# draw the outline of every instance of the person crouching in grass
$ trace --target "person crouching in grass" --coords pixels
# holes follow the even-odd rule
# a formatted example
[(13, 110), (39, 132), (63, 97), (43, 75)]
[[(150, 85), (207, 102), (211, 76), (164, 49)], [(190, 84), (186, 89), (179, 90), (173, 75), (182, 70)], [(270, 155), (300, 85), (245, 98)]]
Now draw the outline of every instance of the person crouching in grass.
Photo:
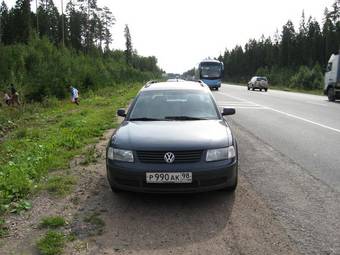
[(9, 106), (11, 105), (11, 98), (7, 92), (8, 91), (3, 91), (4, 96), (3, 99), (6, 105)]
[(77, 89), (72, 86), (70, 86), (71, 94), (71, 98), (72, 102), (78, 105), (79, 105), (79, 93)]

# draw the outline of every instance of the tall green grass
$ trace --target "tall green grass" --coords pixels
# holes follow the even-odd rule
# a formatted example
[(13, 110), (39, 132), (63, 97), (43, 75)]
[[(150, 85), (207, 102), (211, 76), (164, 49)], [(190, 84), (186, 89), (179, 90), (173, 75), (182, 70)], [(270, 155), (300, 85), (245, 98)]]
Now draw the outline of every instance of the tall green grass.
[(117, 108), (124, 107), (140, 88), (140, 84), (128, 85), (123, 84), (119, 86), (107, 87), (95, 92), (90, 91), (82, 97), (78, 106), (66, 100), (62, 101), (52, 99), (46, 100), (42, 103), (29, 104), (18, 108), (0, 108), (0, 127), (5, 127), (11, 122), (11, 126), (7, 131), (0, 144), (0, 214), (13, 210), (13, 206), (43, 185), (39, 185), (48, 180), (47, 176), (55, 170), (67, 168), (70, 159), (81, 152), (84, 145), (94, 142), (96, 138), (102, 135), (103, 131), (116, 126), (115, 113)]

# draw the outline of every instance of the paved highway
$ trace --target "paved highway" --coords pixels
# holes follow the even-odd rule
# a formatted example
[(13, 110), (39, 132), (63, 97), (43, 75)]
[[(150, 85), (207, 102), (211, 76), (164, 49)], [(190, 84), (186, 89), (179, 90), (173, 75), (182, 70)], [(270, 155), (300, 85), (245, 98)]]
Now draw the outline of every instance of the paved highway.
[(236, 115), (229, 117), (230, 123), (239, 142), (240, 158), (240, 173), (264, 199), (275, 215), (285, 228), (290, 238), (295, 241), (301, 252), (305, 254), (340, 254), (340, 111), (340, 103), (332, 103), (327, 101), (326, 97), (313, 95), (271, 90), (267, 92), (248, 91), (245, 86), (237, 86), (224, 83), (219, 91), (213, 92), (219, 106), (236, 108)]

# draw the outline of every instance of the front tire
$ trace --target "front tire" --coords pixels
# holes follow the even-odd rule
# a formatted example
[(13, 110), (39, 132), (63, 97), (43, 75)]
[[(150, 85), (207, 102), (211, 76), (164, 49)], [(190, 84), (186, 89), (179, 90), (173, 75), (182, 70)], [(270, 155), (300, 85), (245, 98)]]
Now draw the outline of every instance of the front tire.
[(250, 88), (251, 87), (247, 86), (247, 89), (250, 90)]
[(335, 88), (332, 87), (328, 88), (327, 93), (328, 99), (330, 102), (334, 102), (335, 100), (335, 94), (334, 89)]
[(217, 87), (214, 89), (217, 91), (220, 89)]
[(256, 90), (255, 89), (252, 85), (252, 91)]
[(268, 88), (263, 89), (265, 90), (266, 93), (268, 90)]
[(122, 190), (118, 188), (111, 184), (110, 183), (110, 187), (113, 193), (116, 194), (121, 192)]

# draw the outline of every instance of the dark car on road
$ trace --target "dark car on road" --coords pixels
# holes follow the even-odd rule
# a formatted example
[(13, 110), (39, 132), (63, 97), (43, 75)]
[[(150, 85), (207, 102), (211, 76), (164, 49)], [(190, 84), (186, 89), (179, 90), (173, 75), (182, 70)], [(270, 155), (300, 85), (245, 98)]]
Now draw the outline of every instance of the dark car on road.
[(122, 109), (118, 110), (118, 115), (125, 118), (113, 134), (108, 145), (106, 159), (108, 181), (114, 192), (122, 190), (141, 192), (174, 193), (197, 192), (215, 190), (225, 190), (234, 191), (237, 185), (238, 175), (238, 154), (236, 141), (227, 122), (222, 116), (234, 114), (235, 109), (225, 108), (220, 112), (208, 87), (204, 83), (184, 81), (186, 82), (160, 82), (149, 83), (142, 88), (131, 104), (127, 113)]

